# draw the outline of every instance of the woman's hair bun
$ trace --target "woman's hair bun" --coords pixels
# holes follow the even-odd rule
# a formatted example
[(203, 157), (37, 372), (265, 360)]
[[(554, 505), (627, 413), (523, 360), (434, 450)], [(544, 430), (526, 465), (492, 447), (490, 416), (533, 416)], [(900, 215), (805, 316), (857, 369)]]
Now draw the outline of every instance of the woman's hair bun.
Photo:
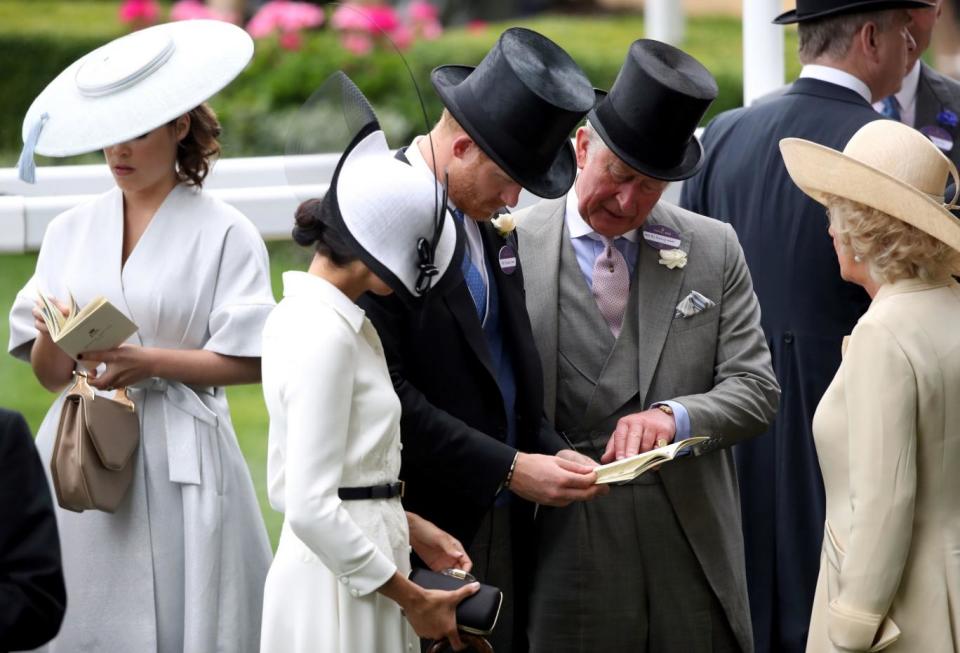
[(310, 246), (321, 239), (325, 226), (322, 220), (322, 199), (309, 199), (298, 206), (295, 215), (295, 225), (292, 231), (292, 236), (295, 242), (302, 246)]
[(336, 265), (343, 266), (358, 259), (357, 252), (342, 232), (336, 217), (337, 210), (331, 195), (327, 194), (323, 199), (310, 199), (300, 204), (295, 213), (295, 225), (292, 231), (292, 236), (295, 242), (302, 246), (313, 246), (319, 254), (328, 258)]

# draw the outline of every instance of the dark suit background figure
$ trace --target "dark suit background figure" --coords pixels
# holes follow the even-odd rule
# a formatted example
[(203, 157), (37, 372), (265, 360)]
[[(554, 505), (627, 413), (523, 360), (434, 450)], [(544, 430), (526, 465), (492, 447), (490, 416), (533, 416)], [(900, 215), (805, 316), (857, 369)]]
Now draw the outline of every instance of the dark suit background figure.
[(59, 538), (49, 486), (28, 426), (20, 414), (0, 408), (0, 651), (33, 649), (52, 639), (60, 628), (66, 605), (65, 588), (62, 573)]
[(943, 152), (958, 166), (960, 166), (960, 126), (945, 124), (937, 117), (945, 110), (951, 111), (955, 116), (960, 117), (960, 82), (949, 77), (937, 71), (922, 61), (917, 92), (915, 127), (920, 128), (927, 126), (940, 126), (949, 133), (953, 141), (953, 147)]
[(870, 303), (864, 290), (841, 279), (834, 249), (824, 227), (824, 208), (804, 195), (788, 177), (777, 145), (783, 137), (800, 137), (840, 150), (859, 127), (882, 117), (855, 91), (814, 79), (798, 79), (784, 95), (750, 107), (720, 114), (707, 128), (702, 138), (707, 156), (703, 170), (684, 185), (681, 206), (731, 223), (740, 239), (762, 311), (762, 323), (782, 393), (779, 413), (768, 434), (735, 447), (740, 482), (748, 585), (757, 653), (803, 651), (818, 571), (824, 519), (824, 491), (811, 430), (813, 412), (840, 363), (840, 344)]

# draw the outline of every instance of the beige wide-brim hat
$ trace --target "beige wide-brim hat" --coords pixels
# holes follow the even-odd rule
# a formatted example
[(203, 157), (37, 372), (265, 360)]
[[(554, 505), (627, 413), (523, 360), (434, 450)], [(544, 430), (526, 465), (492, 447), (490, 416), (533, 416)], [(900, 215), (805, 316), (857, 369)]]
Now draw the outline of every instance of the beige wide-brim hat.
[(780, 149), (789, 175), (802, 191), (822, 204), (826, 204), (829, 195), (840, 197), (874, 208), (909, 224), (960, 251), (960, 221), (948, 210), (956, 207), (956, 193), (950, 204), (944, 204), (943, 195), (949, 177), (958, 182), (957, 168), (942, 152), (919, 131), (894, 120), (876, 120), (860, 128), (852, 137), (842, 152), (799, 138), (787, 138), (780, 141)]
[(252, 58), (254, 48), (252, 39), (243, 29), (226, 22), (214, 20), (191, 20), (158, 25), (118, 38), (81, 57), (53, 80), (32, 103), (24, 119), (22, 130), (24, 147), (19, 164), (21, 178), (33, 176), (33, 153), (61, 157), (91, 152), (138, 137), (190, 111), (221, 90), (243, 70)]

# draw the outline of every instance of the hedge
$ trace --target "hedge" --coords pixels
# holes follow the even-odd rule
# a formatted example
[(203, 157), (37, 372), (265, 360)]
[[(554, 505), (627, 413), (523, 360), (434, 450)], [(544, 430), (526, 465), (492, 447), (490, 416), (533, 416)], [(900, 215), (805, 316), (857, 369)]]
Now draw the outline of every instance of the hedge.
[[(383, 47), (364, 57), (352, 56), (341, 47), (334, 33), (322, 31), (308, 35), (299, 51), (289, 52), (270, 39), (258, 41), (254, 61), (234, 83), (212, 101), (224, 125), (224, 151), (227, 156), (281, 154), (292, 115), (329, 74), (340, 68), (349, 74), (372, 102), (395, 146), (403, 143), (423, 129), (422, 111), (402, 59)], [(37, 35), (15, 30), (0, 29), (0, 94), (6, 101), (0, 104), (0, 165), (13, 165), (19, 150), (22, 118), (31, 101), (49, 80), (77, 57), (112, 37), (108, 33), (76, 35), (45, 33)], [(606, 15), (602, 16), (543, 16), (509, 23), (531, 27), (555, 40), (574, 57), (597, 87), (606, 88), (613, 82), (630, 42), (643, 35), (643, 20), (635, 15)], [(740, 105), (742, 96), (741, 24), (735, 17), (694, 17), (688, 21), (685, 49), (705, 64), (717, 78), (721, 93), (707, 116)], [(439, 40), (418, 42), (404, 54), (422, 91), (430, 121), (438, 117), (441, 106), (429, 82), (430, 69), (445, 63), (477, 64), (507, 24), (491, 24), (480, 30), (450, 29)], [(787, 32), (788, 76), (796, 73), (795, 32)]]

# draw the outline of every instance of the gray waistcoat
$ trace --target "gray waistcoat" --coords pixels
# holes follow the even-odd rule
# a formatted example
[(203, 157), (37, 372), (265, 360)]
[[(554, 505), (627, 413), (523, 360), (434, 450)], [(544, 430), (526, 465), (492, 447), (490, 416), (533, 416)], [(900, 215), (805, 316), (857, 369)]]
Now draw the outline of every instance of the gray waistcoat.
[(599, 310), (576, 259), (566, 228), (562, 242), (558, 291), (558, 336), (556, 425), (581, 452), (599, 460), (619, 417), (643, 410), (639, 389), (638, 333), (638, 295), (636, 277), (639, 265), (634, 272), (621, 335), (615, 340)]

